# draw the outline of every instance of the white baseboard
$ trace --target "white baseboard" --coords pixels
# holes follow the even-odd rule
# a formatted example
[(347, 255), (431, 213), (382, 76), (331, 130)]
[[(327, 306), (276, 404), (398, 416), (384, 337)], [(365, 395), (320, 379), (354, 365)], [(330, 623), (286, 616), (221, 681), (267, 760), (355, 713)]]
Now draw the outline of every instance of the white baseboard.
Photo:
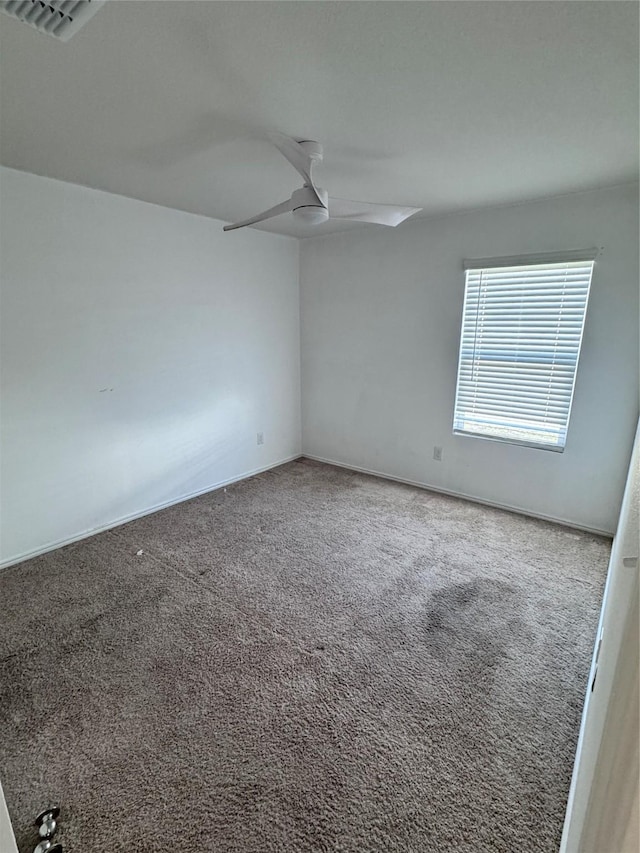
[(179, 496), (137, 512), (117, 518), (103, 525), (85, 530), (72, 536), (63, 538), (26, 552), (5, 559), (0, 562), (0, 570), (32, 558), (57, 549), (127, 523), (134, 520), (207, 493), (215, 491), (226, 486), (278, 467), (301, 457), (299, 452), (273, 463), (216, 483), (199, 490)]
[(483, 505), (505, 510), (530, 517), (563, 525), (571, 528), (612, 538), (614, 533), (610, 531), (582, 525), (567, 519), (534, 512), (518, 506), (496, 502), (461, 492), (449, 490), (418, 481), (403, 478), (367, 468), (349, 464), (303, 452), (301, 457), (328, 464), (355, 472), (365, 474), (431, 491), (437, 493), (466, 500)]

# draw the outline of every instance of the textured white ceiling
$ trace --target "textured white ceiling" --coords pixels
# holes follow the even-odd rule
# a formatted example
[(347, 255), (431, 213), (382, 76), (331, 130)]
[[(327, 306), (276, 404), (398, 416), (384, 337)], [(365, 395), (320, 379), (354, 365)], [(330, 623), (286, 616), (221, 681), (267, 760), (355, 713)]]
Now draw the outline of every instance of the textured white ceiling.
[[(317, 173), (318, 183), (337, 197), (422, 206), (426, 215), (519, 201), (634, 180), (638, 177), (638, 3), (630, 2), (206, 2), (140, 0), (109, 3), (66, 45), (0, 15), (2, 88), (0, 154), (5, 165), (229, 221), (242, 219), (284, 200), (300, 183), (298, 175), (264, 137), (268, 129), (323, 142), (326, 156)], [(315, 228), (301, 225), (289, 214), (269, 222), (268, 229), (298, 236), (345, 228), (379, 226), (332, 223)]]

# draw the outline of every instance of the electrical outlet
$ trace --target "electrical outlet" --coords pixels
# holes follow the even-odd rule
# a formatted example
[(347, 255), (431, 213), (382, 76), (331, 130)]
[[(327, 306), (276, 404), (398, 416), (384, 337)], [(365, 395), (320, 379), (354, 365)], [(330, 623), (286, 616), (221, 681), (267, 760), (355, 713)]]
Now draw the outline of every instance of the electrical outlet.
[(434, 446), (433, 453), (433, 459), (437, 461), (442, 461), (442, 447), (438, 446)]
[(264, 433), (262, 432), (258, 432), (257, 435), (257, 445), (263, 445), (264, 443)]

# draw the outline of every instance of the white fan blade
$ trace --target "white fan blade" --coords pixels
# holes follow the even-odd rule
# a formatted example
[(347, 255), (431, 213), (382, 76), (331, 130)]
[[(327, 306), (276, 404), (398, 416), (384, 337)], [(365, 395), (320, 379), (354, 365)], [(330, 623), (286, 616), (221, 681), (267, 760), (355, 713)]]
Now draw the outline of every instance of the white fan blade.
[(240, 222), (224, 226), (222, 231), (228, 231), (240, 228), (274, 217), (293, 210), (293, 201), (290, 199), (269, 209), (250, 218)]
[(303, 177), (305, 184), (312, 188), (321, 204), (323, 203), (313, 180), (312, 171), (315, 160), (306, 153), (298, 141), (292, 138), (278, 132), (271, 132), (268, 137), (289, 162), (299, 173)]
[(330, 219), (341, 219), (374, 223), (395, 227), (412, 215), (423, 209), (421, 208), (361, 202), (334, 198), (330, 197), (328, 202), (329, 214)]

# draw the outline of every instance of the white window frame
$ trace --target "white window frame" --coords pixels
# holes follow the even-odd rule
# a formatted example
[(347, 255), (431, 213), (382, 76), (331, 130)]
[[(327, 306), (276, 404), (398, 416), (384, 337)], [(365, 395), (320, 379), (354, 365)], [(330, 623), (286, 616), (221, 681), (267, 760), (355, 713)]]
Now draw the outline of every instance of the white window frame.
[[(525, 446), (531, 448), (563, 452), (565, 447), (572, 407), (581, 348), (596, 257), (599, 252), (598, 248), (567, 252), (507, 257), (464, 260), (465, 280), (465, 295), (462, 317), (453, 425), (453, 431), (456, 435)], [(547, 432), (547, 439), (517, 438), (517, 432), (533, 432), (535, 419), (527, 423), (526, 415), (522, 415), (522, 424), (510, 423), (508, 409), (503, 410), (507, 422), (486, 427), (487, 433), (474, 429), (464, 428), (465, 419), (464, 398), (470, 396), (468, 376), (469, 321), (473, 319), (474, 308), (469, 307), (470, 303), (476, 302), (475, 312), (476, 322), (479, 315), (481, 302), (477, 283), (473, 283), (473, 289), (479, 294), (470, 298), (470, 273), (474, 274), (474, 278), (486, 271), (489, 276), (496, 275), (495, 271), (504, 268), (531, 267), (569, 263), (592, 264), (589, 276), (578, 338), (570, 390), (564, 397), (564, 406), (568, 402), (564, 423), (557, 432), (558, 443), (549, 443), (548, 436), (552, 429)], [(482, 338), (473, 329), (472, 336), (474, 351), (472, 363), (474, 365), (476, 342)], [(502, 401), (488, 405), (489, 411), (493, 405), (499, 409)], [(487, 415), (488, 423), (497, 414)], [(552, 382), (549, 378), (549, 393), (551, 394)], [(484, 384), (486, 393), (487, 378), (478, 387)], [(495, 335), (496, 325), (490, 334)], [(463, 378), (465, 370), (468, 379)], [(468, 417), (467, 422), (474, 420)], [(517, 399), (517, 393), (512, 396)]]

